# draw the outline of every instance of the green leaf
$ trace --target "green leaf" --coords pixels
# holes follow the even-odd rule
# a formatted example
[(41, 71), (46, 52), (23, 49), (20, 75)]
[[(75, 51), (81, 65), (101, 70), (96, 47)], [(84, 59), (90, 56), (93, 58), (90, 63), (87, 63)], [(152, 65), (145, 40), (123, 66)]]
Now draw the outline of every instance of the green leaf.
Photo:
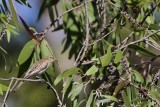
[(90, 95), (87, 102), (86, 107), (90, 107), (91, 104), (93, 99), (93, 91), (91, 91)]
[(119, 92), (121, 90), (126, 86), (128, 86), (126, 85), (130, 82), (122, 80), (121, 80), (116, 87), (113, 93), (113, 96), (116, 96)]
[(141, 54), (146, 55), (144, 56), (153, 57), (151, 58), (157, 57), (157, 55), (150, 51), (137, 45), (129, 45), (128, 47), (133, 49), (140, 53)]
[(0, 85), (0, 94), (3, 95), (3, 91)]
[(19, 64), (19, 69), (18, 72), (19, 70), (18, 75), (19, 78), (22, 77), (23, 74), (27, 71), (31, 64), (33, 64), (33, 60), (34, 54), (36, 52), (33, 51), (30, 56), (25, 62), (20, 65)]
[(98, 70), (98, 69), (94, 64), (88, 71), (87, 69), (86, 75), (90, 75), (95, 74)]
[(107, 54), (104, 55), (103, 58), (101, 58), (102, 65), (103, 67), (108, 65), (110, 62), (112, 58), (112, 52), (111, 51), (112, 45), (110, 45), (107, 50)]
[(73, 78), (68, 77), (66, 80), (65, 84), (64, 82), (63, 93), (65, 94), (67, 90), (71, 83), (72, 79)]
[(4, 48), (0, 46), (0, 50), (1, 50), (6, 54), (8, 54), (6, 50), (4, 49), (2, 49)]
[(33, 51), (33, 50), (35, 47), (35, 41), (34, 40), (30, 40), (30, 42), (29, 40), (23, 48), (18, 58), (18, 62), (20, 65), (24, 63), (31, 55)]
[(75, 73), (76, 72), (81, 71), (81, 69), (77, 68), (72, 68), (70, 69), (69, 69), (65, 71), (58, 75), (59, 76), (55, 79), (54, 84), (57, 85), (63, 78), (68, 77)]
[(86, 99), (84, 99), (80, 101), (76, 106), (77, 107), (81, 107), (81, 103), (82, 105), (84, 101), (85, 102)]
[(116, 64), (121, 61), (122, 57), (123, 59), (123, 54), (121, 50), (119, 48), (118, 51), (117, 51), (115, 56), (114, 63)]
[(11, 33), (8, 29), (7, 32), (7, 38), (8, 44), (10, 42), (11, 34)]
[(21, 27), (18, 22), (17, 13), (14, 5), (13, 0), (8, 0), (10, 7), (10, 8), (12, 15), (14, 21), (17, 28), (20, 29), (21, 29)]
[(144, 83), (144, 80), (142, 76), (138, 71), (134, 70), (133, 71), (133, 72), (136, 78), (134, 79), (138, 82)]
[(113, 96), (107, 95), (102, 95), (100, 96), (111, 101), (119, 102), (118, 101), (118, 99)]
[(123, 89), (122, 94), (122, 96), (124, 103), (126, 107), (131, 107), (129, 100), (129, 98), (128, 98), (126, 93)]
[(72, 102), (73, 103), (73, 107), (77, 107), (76, 106), (78, 102), (77, 99)]
[(151, 30), (155, 29), (153, 30), (159, 30), (160, 28), (160, 26), (157, 24), (149, 24), (149, 29), (153, 29)]
[(150, 83), (152, 82), (152, 77), (149, 73), (146, 79), (146, 86)]
[(53, 55), (52, 51), (49, 45), (48, 46), (48, 42), (44, 39), (41, 43), (40, 45), (41, 51), (43, 57), (48, 56), (49, 56)]
[(7, 91), (8, 89), (8, 87), (2, 84), (0, 84), (0, 86), (3, 91)]
[(83, 87), (83, 83), (81, 84), (79, 84), (78, 87), (77, 87), (72, 91), (71, 92), (71, 101), (73, 101), (77, 95), (79, 95)]

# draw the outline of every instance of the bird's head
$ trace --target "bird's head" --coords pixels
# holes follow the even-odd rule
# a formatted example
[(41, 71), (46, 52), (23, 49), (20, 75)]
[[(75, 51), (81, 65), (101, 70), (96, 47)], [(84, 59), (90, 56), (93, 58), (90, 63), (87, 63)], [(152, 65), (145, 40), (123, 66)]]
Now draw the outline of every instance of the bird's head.
[(47, 60), (49, 60), (51, 62), (52, 62), (56, 59), (52, 56), (48, 56), (47, 58), (46, 56)]

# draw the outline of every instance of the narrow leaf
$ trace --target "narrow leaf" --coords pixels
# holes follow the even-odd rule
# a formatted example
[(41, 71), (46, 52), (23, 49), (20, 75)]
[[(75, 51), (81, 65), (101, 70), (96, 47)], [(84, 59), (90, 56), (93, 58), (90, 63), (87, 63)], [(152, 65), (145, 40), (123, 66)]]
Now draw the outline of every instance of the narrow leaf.
[(118, 102), (118, 99), (113, 96), (107, 95), (100, 95), (103, 97), (109, 100), (113, 101)]
[(102, 65), (103, 67), (108, 65), (110, 62), (112, 58), (112, 54), (111, 50), (112, 46), (110, 45), (107, 50), (107, 54), (104, 55), (103, 58), (101, 58)]
[(98, 70), (98, 69), (94, 64), (88, 71), (87, 69), (86, 75), (90, 75), (95, 74)]
[(77, 68), (73, 68), (69, 69), (65, 71), (59, 75), (58, 76), (55, 80), (54, 83), (56, 86), (63, 78), (68, 77), (75, 73), (76, 72), (81, 71), (81, 69)]
[(90, 107), (91, 104), (93, 99), (93, 91), (91, 91), (89, 98), (87, 102), (86, 107)]
[(26, 44), (23, 48), (18, 58), (18, 63), (21, 65), (22, 64), (29, 58), (32, 53), (35, 46), (35, 41), (33, 40), (31, 40), (26, 43)]
[(71, 101), (73, 101), (77, 95), (79, 95), (83, 87), (83, 83), (81, 84), (79, 84), (77, 88), (74, 90), (73, 90), (71, 98)]
[(126, 107), (131, 107), (129, 100), (129, 97), (128, 99), (127, 95), (125, 91), (122, 91), (122, 96), (124, 103)]
[(10, 8), (12, 15), (14, 21), (17, 28), (21, 29), (21, 28), (18, 22), (17, 13), (14, 5), (13, 0), (8, 0), (10, 7)]
[(134, 79), (139, 82), (144, 83), (144, 80), (142, 76), (138, 71), (134, 70), (133, 71), (136, 78)]
[(121, 90), (126, 86), (127, 86), (127, 85), (129, 82), (123, 80), (122, 79), (116, 87), (113, 93), (113, 96), (116, 96), (119, 92)]
[(157, 57), (157, 55), (150, 51), (137, 45), (129, 45), (128, 47), (133, 49), (140, 53), (141, 54), (146, 55), (144, 56), (153, 57), (151, 58)]
[(41, 42), (40, 46), (42, 55), (43, 56), (49, 56), (53, 55), (52, 51), (49, 45), (45, 39)]
[(0, 85), (0, 95), (3, 95), (3, 91)]
[(122, 52), (119, 48), (118, 51), (117, 50), (115, 57), (114, 62), (116, 65), (119, 61), (120, 62), (123, 57), (123, 56)]
[(8, 89), (8, 87), (2, 84), (0, 84), (0, 86), (3, 91), (7, 91)]

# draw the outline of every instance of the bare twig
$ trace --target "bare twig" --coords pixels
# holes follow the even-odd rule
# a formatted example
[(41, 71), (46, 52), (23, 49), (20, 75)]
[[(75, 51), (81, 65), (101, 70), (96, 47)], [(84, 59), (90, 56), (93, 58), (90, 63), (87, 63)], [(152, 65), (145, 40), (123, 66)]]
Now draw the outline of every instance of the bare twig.
[(98, 42), (100, 41), (110, 34), (116, 30), (116, 28), (115, 28), (100, 38), (96, 40), (92, 43), (88, 44), (90, 45), (88, 46), (93, 45)]
[(136, 44), (137, 43), (142, 42), (146, 39), (147, 39), (153, 35), (159, 32), (160, 32), (160, 29), (150, 34), (149, 35), (142, 38), (136, 41), (131, 42), (125, 45), (120, 47), (120, 49), (123, 49), (130, 45)]
[(14, 79), (12, 77), (9, 85), (8, 88), (8, 89), (3, 100), (2, 107), (5, 107), (7, 98), (8, 98), (10, 91), (10, 89)]
[(5, 24), (3, 29), (0, 33), (0, 41), (2, 39), (6, 32), (9, 25), (9, 23), (12, 18), (13, 17), (8, 16), (6, 24)]
[(1, 99), (0, 102), (4, 103), (5, 106), (8, 107), (7, 103), (2, 101)]
[[(151, 97), (149, 94), (147, 89), (143, 90), (145, 89), (139, 87), (135, 85), (131, 82), (129, 80), (129, 85), (132, 86), (137, 89), (145, 95), (150, 99), (155, 102), (160, 106), (160, 101), (156, 99)], [(125, 81), (127, 80), (121, 77), (120, 80), (121, 78), (124, 82)], [(145, 92), (145, 90), (146, 90), (146, 91)]]
[[(39, 32), (37, 32), (32, 35), (41, 35), (41, 37), (39, 39), (41, 42), (45, 36), (45, 35), (48, 31), (51, 27), (52, 29), (52, 27), (56, 21), (57, 22), (60, 18), (61, 20), (62, 16), (74, 10), (83, 6), (85, 4), (81, 4), (81, 5), (74, 7), (64, 12), (60, 15), (53, 21), (52, 22), (52, 23), (45, 28), (46, 29), (42, 31), (38, 33)], [(90, 0), (85, 2), (88, 3), (94, 0)]]
[[(74, 62), (74, 66), (78, 66), (81, 61), (82, 61), (84, 57), (87, 52), (89, 44), (89, 37), (90, 39), (89, 30), (89, 22), (88, 9), (87, 2), (88, 1), (84, 0), (85, 9), (86, 17), (86, 27), (85, 25), (86, 31), (86, 37), (83, 45), (81, 50), (82, 50), (84, 46), (84, 50), (79, 52), (78, 56), (79, 56), (81, 55), (80, 59), (79, 57), (77, 57), (75, 64)], [(78, 58), (79, 58), (79, 59), (78, 60)]]
[(50, 87), (56, 96), (58, 102), (60, 107), (62, 107), (62, 101), (61, 101), (57, 91), (56, 90), (50, 83), (44, 80), (45, 84), (47, 84), (49, 87), (50, 85)]
[(140, 23), (142, 25), (148, 16), (153, 12), (154, 12), (154, 11), (156, 8), (160, 3), (160, 0), (159, 2), (155, 4), (155, 5), (150, 12), (149, 11)]
[(11, 92), (10, 88), (11, 90), (11, 86), (13, 82), (13, 80), (21, 81), (34, 82), (41, 82), (47, 84), (49, 87), (50, 85), (50, 87), (53, 91), (56, 96), (58, 102), (60, 107), (62, 106), (62, 101), (61, 101), (57, 91), (56, 90), (51, 84), (43, 79), (39, 78), (40, 79), (29, 79), (17, 78), (14, 77), (6, 79), (4, 78), (0, 78), (1, 81), (10, 81), (10, 83), (7, 91), (5, 97), (3, 101), (2, 107), (5, 107), (7, 98), (9, 96), (9, 92)]

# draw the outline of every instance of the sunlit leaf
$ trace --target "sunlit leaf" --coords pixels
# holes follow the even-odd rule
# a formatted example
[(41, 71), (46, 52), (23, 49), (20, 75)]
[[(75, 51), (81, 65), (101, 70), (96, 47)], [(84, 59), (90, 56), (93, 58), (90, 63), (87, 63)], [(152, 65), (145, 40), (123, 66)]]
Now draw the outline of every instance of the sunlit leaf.
[(122, 94), (122, 96), (124, 103), (126, 107), (131, 107), (129, 100), (125, 91), (123, 89)]
[(81, 107), (81, 103), (82, 104), (87, 100), (85, 99), (84, 99), (80, 101), (79, 102), (76, 106), (77, 107)]
[(42, 55), (43, 56), (49, 56), (53, 55), (52, 51), (47, 41), (45, 39), (41, 42), (40, 47)]
[(92, 90), (91, 92), (87, 102), (86, 107), (90, 107), (91, 104), (93, 99), (93, 96), (94, 94)]
[(54, 84), (57, 85), (63, 78), (68, 77), (75, 73), (79, 71), (81, 71), (81, 69), (77, 68), (72, 68), (70, 69), (69, 69), (65, 71), (58, 75), (59, 76), (55, 79)]
[(98, 70), (98, 69), (94, 64), (88, 71), (87, 69), (86, 75), (90, 75), (95, 74)]
[(7, 91), (8, 89), (8, 87), (2, 84), (0, 84), (0, 86), (3, 91)]
[(30, 40), (30, 42), (29, 40), (23, 48), (18, 58), (18, 62), (20, 65), (24, 63), (30, 56), (32, 54), (33, 50), (35, 47), (35, 41), (34, 40)]
[(9, 0), (8, 3), (9, 1), (10, 8), (12, 15), (14, 21), (17, 28), (20, 29), (21, 29), (21, 27), (18, 22), (17, 13), (14, 5), (13, 0)]
[(11, 35), (10, 31), (7, 30), (7, 38), (8, 44), (10, 41)]
[(134, 79), (139, 82), (144, 83), (144, 80), (142, 76), (138, 71), (134, 70), (133, 71), (133, 72), (136, 78)]
[(126, 85), (130, 82), (122, 80), (121, 80), (116, 87), (113, 93), (113, 96), (116, 96), (119, 92), (121, 90), (126, 86), (128, 86)]
[(67, 93), (66, 92), (71, 83), (72, 80), (73, 79), (68, 77), (66, 80), (66, 82), (64, 84), (63, 93)]
[(107, 50), (107, 54), (104, 55), (103, 58), (101, 58), (102, 65), (103, 67), (108, 65), (110, 62), (112, 58), (112, 54), (111, 50), (112, 46), (110, 45)]
[(0, 95), (3, 95), (3, 91), (0, 85)]
[(83, 87), (83, 83), (81, 84), (79, 84), (78, 87), (77, 87), (72, 91), (70, 92), (72, 93), (71, 96), (71, 101), (73, 101), (77, 95), (79, 95)]
[(108, 99), (108, 100), (118, 102), (118, 99), (116, 97), (108, 95), (101, 95), (101, 97)]
[(141, 54), (146, 55), (144, 56), (152, 57), (153, 58), (157, 56), (156, 54), (152, 52), (147, 49), (141, 47), (137, 45), (129, 45), (128, 47), (133, 49), (140, 53)]
[(123, 56), (122, 52), (119, 48), (118, 51), (117, 51), (115, 56), (114, 63), (116, 63), (116, 64), (121, 61), (121, 60), (123, 57)]
[(104, 98), (106, 98), (98, 101), (103, 104), (106, 103), (113, 101), (118, 102), (118, 99), (116, 97), (108, 95), (100, 95)]

